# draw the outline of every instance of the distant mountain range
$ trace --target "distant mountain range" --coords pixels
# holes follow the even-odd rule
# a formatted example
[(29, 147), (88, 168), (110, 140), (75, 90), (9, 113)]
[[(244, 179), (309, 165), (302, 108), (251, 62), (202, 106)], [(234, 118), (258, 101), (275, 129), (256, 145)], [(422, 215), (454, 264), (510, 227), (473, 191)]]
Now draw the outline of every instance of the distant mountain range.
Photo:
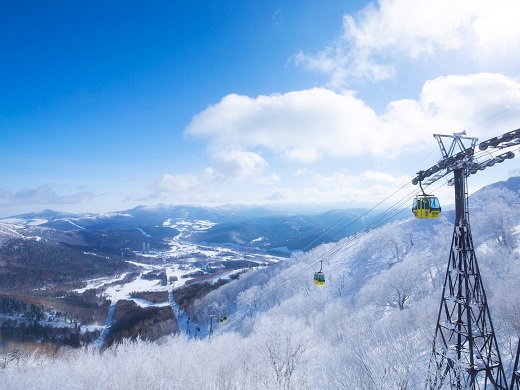
[[(362, 230), (368, 228), (378, 220), (380, 213), (375, 211), (369, 212), (362, 209), (349, 209), (345, 210), (333, 210), (316, 215), (278, 216), (271, 216), (221, 223), (195, 236), (195, 240), (200, 243), (224, 244), (244, 247), (283, 251), (307, 251), (321, 244), (333, 242)], [(400, 216), (396, 215), (384, 222), (390, 222)]]
[[(287, 205), (265, 206), (228, 205), (216, 207), (159, 204), (155, 206), (139, 206), (129, 210), (99, 214), (74, 214), (47, 210), (0, 219), (0, 238), (9, 235), (7, 225), (18, 226), (14, 231), (18, 234), (32, 230), (45, 230), (45, 235), (52, 235), (53, 230), (58, 237), (63, 237), (65, 232), (76, 232), (92, 250), (104, 246), (121, 249), (120, 240), (140, 241), (149, 240), (158, 244), (168, 237), (177, 236), (180, 232), (175, 224), (181, 221), (191, 222), (200, 221), (210, 221), (212, 226), (205, 230), (182, 237), (197, 243), (228, 245), (269, 250), (276, 248), (285, 248), (290, 251), (311, 249), (319, 244), (335, 241), (364, 229), (400, 218), (408, 218), (412, 214), (396, 213), (380, 221), (382, 211), (350, 208), (332, 209), (323, 212), (323, 206), (313, 205)], [(517, 193), (520, 189), (520, 177), (512, 177), (508, 180), (491, 184), (486, 187), (505, 188)], [(109, 244), (106, 239), (102, 239), (100, 232), (109, 233), (117, 243)], [(474, 196), (478, 197), (479, 190)]]
[(5, 288), (15, 288), (44, 286), (50, 283), (60, 283), (112, 274), (129, 269), (126, 260), (142, 261), (137, 257), (147, 251), (160, 252), (170, 250), (172, 238), (194, 244), (228, 246), (245, 251), (286, 256), (293, 251), (306, 251), (323, 243), (335, 241), (369, 226), (376, 218), (376, 212), (367, 213), (362, 209), (336, 210), (314, 215), (295, 215), (279, 210), (253, 206), (230, 206), (214, 207), (178, 206), (161, 204), (156, 206), (141, 206), (130, 210), (101, 214), (73, 214), (47, 210), (0, 219), (0, 285)]
[[(268, 254), (287, 255), (295, 251), (308, 251), (320, 244), (334, 242), (363, 230), (368, 230), (399, 218), (410, 218), (412, 213), (396, 212), (382, 219), (380, 210), (338, 209), (320, 213), (294, 214), (294, 208), (273, 208), (254, 206), (232, 205), (217, 207), (207, 207), (168, 205), (161, 204), (156, 206), (141, 206), (125, 211), (101, 214), (73, 214), (47, 210), (0, 219), (0, 286), (13, 286), (41, 284), (112, 274), (128, 267), (125, 261), (144, 250), (161, 251), (170, 249), (170, 242), (174, 237), (194, 244), (228, 246), (247, 251), (261, 251)], [(488, 188), (503, 188), (516, 192), (520, 191), (520, 177), (512, 177), (508, 181), (491, 184)], [(453, 212), (443, 211), (444, 216), (451, 220)], [(477, 199), (482, 190), (471, 197)]]
[[(53, 230), (60, 234), (67, 232), (80, 236), (90, 250), (102, 247), (112, 253), (119, 252), (124, 245), (124, 241), (151, 241), (152, 245), (159, 246), (164, 239), (178, 235), (180, 231), (175, 227), (177, 222), (210, 221), (213, 226), (197, 234), (187, 235), (182, 237), (196, 243), (227, 245), (266, 250), (291, 251), (308, 250), (320, 244), (335, 241), (368, 227), (376, 221), (380, 212), (360, 209), (333, 210), (313, 215), (297, 215), (277, 209), (254, 206), (231, 205), (218, 207), (179, 206), (161, 204), (156, 206), (141, 206), (125, 211), (102, 214), (76, 214), (64, 213), (47, 210), (0, 219), (0, 223), (13, 223), (32, 230), (45, 228), (48, 235)], [(113, 242), (109, 243), (107, 238), (103, 238), (108, 234)], [(397, 218), (392, 216), (387, 222)]]

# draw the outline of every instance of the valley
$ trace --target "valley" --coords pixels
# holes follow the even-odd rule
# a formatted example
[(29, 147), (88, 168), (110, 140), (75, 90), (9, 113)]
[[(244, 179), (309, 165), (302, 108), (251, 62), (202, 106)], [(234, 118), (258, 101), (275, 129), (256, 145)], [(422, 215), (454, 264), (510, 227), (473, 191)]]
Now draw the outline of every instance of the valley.
[[(125, 338), (155, 340), (165, 335), (178, 332), (180, 324), (190, 333), (190, 325), (195, 336), (196, 323), (185, 325), (194, 299), (225, 284), (251, 269), (268, 266), (284, 258), (258, 250), (241, 248), (237, 246), (201, 245), (189, 241), (216, 224), (203, 220), (190, 221), (166, 219), (161, 228), (140, 227), (130, 230), (86, 231), (78, 222), (69, 223), (66, 230), (45, 227), (46, 219), (17, 219), (3, 220), (0, 224), (2, 251), (11, 248), (10, 256), (0, 258), (6, 266), (0, 271), (5, 281), (10, 279), (12, 283), (2, 283), (0, 291), (0, 324), (1, 348), (8, 349), (21, 343), (27, 348), (40, 348), (45, 344), (55, 349), (91, 345), (102, 349)], [(11, 254), (29, 248), (40, 255), (30, 261), (18, 260)], [(64, 257), (73, 264), (66, 272), (58, 268)], [(119, 248), (114, 246), (123, 242), (126, 246)], [(198, 330), (199, 336), (206, 332)], [(55, 219), (51, 224), (58, 225)]]

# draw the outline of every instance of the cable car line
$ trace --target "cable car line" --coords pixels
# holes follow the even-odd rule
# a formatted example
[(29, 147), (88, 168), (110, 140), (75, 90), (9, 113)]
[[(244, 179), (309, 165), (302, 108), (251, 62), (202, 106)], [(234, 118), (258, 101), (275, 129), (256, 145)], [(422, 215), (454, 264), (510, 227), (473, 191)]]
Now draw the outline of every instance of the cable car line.
[[(410, 183), (405, 182), (405, 184), (381, 201), (361, 215), (342, 229), (336, 233), (333, 237), (338, 237), (336, 236), (347, 228), (367, 215), (367, 214), (375, 209), (404, 188)], [(341, 224), (344, 220), (348, 218), (346, 215), (331, 227), (325, 231), (318, 237), (308, 244), (302, 249), (303, 252), (335, 228)], [(397, 178), (392, 181), (389, 185), (393, 185), (394, 183), (398, 181), (415, 167), (417, 166), (435, 152), (438, 149), (433, 149), (420, 160), (409, 168)], [(374, 197), (373, 195), (372, 197), (364, 203), (369, 203)]]
[[(320, 261), (321, 266), (319, 272), (322, 272), (322, 259), (326, 256), (330, 257), (332, 255), (347, 247), (360, 238), (361, 238), (374, 228), (398, 214), (404, 212), (405, 208), (395, 212), (413, 197), (415, 190), (406, 195), (397, 202), (382, 213), (364, 229), (357, 233), (343, 240), (321, 255), (313, 262), (302, 267), (300, 271), (288, 278), (283, 279), (284, 283), (291, 281), (303, 274)], [(418, 176), (412, 180), (412, 184), (420, 184), (423, 197), (428, 195), (424, 192), (422, 185), (422, 181), (427, 177), (434, 175), (430, 180), (424, 183), (427, 188), (430, 185), (451, 173), (450, 169), (443, 170), (455, 161), (462, 160), (466, 158), (478, 158), (484, 153), (477, 152), (475, 156), (474, 146), (471, 150), (466, 149), (454, 156), (452, 160), (448, 160), (447, 156), (437, 164), (426, 171), (419, 171)], [(356, 219), (335, 233), (332, 237), (337, 237), (340, 233), (365, 216), (387, 200), (407, 187), (411, 183), (405, 183), (404, 185)], [(481, 152), (489, 147), (495, 148), (502, 142), (510, 141), (514, 136), (508, 136), (507, 139), (503, 137), (492, 142), (493, 139), (479, 145)], [(335, 224), (303, 249), (306, 249), (343, 222), (345, 218)], [(520, 105), (519, 103), (469, 128), (470, 129)], [(300, 262), (304, 263), (304, 260), (313, 254), (314, 249), (301, 257)], [(520, 128), (515, 132), (509, 132), (516, 136), (520, 137)], [(274, 288), (274, 286), (262, 292), (264, 296)], [(436, 188), (437, 189), (449, 183), (449, 181)], [(440, 213), (440, 205), (438, 205), (438, 212), (435, 217)], [(503, 157), (512, 158), (510, 154)], [(421, 160), (422, 160), (434, 152), (431, 152)], [(429, 211), (428, 215), (433, 215)]]
[[(391, 194), (361, 215), (336, 233), (333, 237), (337, 237), (337, 235), (364, 217), (369, 213), (375, 209), (404, 188), (410, 184), (407, 181), (405, 184)], [(305, 246), (302, 250), (303, 252), (317, 242), (323, 237), (330, 232), (349, 217), (345, 216), (315, 239), (310, 243)], [(408, 172), (416, 166), (434, 152), (433, 150), (411, 167), (400, 176), (390, 183), (391, 185), (400, 179)]]
[[(317, 258), (317, 261), (313, 261), (312, 263), (304, 265), (297, 273), (283, 279), (281, 282), (285, 284), (297, 278), (306, 273), (325, 257), (330, 257), (345, 248), (347, 248), (359, 239), (363, 237), (371, 231), (375, 227), (380, 226), (385, 223), (396, 215), (409, 209), (401, 207), (405, 204), (408, 203), (415, 192), (415, 190), (402, 198), (396, 203), (382, 214), (379, 219), (373, 222), (363, 230), (345, 239), (338, 243), (332, 248)], [(275, 287), (274, 285), (261, 292), (261, 294), (265, 299), (268, 293), (272, 292)], [(313, 251), (311, 251), (304, 255), (300, 261), (310, 256)], [(447, 184), (445, 183), (440, 186), (437, 189)]]
[[(304, 260), (310, 257), (316, 248), (305, 254), (302, 258), (298, 259), (299, 263), (303, 265), (296, 273), (288, 277), (283, 278), (282, 283), (291, 282), (315, 267), (318, 261), (322, 264), (324, 258), (333, 256), (341, 250), (347, 248), (358, 240), (362, 238), (375, 228), (379, 227), (393, 218), (397, 215), (409, 209), (402, 207), (406, 204), (415, 196), (416, 192), (415, 187), (412, 191), (408, 191), (405, 195), (384, 211), (373, 221), (362, 230), (346, 238), (339, 242), (327, 251), (316, 258), (313, 262), (305, 264)], [(402, 186), (377, 204), (368, 211), (353, 222), (355, 222), (380, 205), (410, 185), (410, 181)], [(267, 295), (273, 291), (278, 284), (261, 290), (259, 295), (265, 300), (267, 300)], [(234, 323), (238, 315), (238, 311), (228, 316), (228, 324)], [(436, 191), (448, 183), (443, 183), (434, 190)], [(336, 237), (343, 229), (335, 233)], [(216, 335), (222, 332), (217, 331)], [(323, 272), (321, 266), (319, 270)]]
[[(312, 268), (325, 257), (330, 257), (353, 243), (364, 236), (375, 228), (380, 226), (399, 214), (409, 209), (407, 208), (402, 208), (404, 204), (408, 203), (415, 193), (415, 190), (408, 193), (397, 202), (379, 215), (377, 219), (373, 221), (365, 228), (353, 235), (344, 239), (338, 243), (332, 248), (319, 256), (311, 263), (306, 265), (298, 272), (290, 277), (283, 279), (283, 283), (286, 283), (297, 278), (304, 273), (308, 272)], [(309, 257), (313, 252), (312, 250), (299, 259), (301, 261)], [(396, 191), (390, 196), (387, 199), (410, 184), (408, 183)], [(382, 200), (378, 205), (384, 202)], [(339, 231), (336, 235), (340, 233)]]
[(519, 106), (520, 106), (520, 102), (490, 117), (464, 130), (464, 132), (480, 125), (498, 116), (499, 116), (508, 111)]
[[(408, 209), (406, 208), (401, 208), (415, 195), (415, 188), (413, 191), (409, 192), (402, 198), (380, 214), (376, 219), (363, 229), (351, 236), (346, 238), (340, 242), (333, 248), (318, 257), (317, 260), (310, 264), (308, 268), (309, 268), (318, 262), (322, 257), (329, 256), (337, 252), (363, 236), (375, 228), (380, 226), (384, 223), (388, 222), (392, 218)], [(371, 211), (409, 185), (411, 183), (407, 183), (404, 185), (375, 206), (368, 211)], [(354, 221), (351, 223), (353, 223), (362, 218), (369, 212), (367, 212)], [(305, 258), (310, 256), (313, 251), (309, 251), (304, 257)], [(336, 234), (336, 236), (349, 226), (347, 226)], [(437, 188), (440, 188), (446, 184), (443, 184)], [(301, 275), (299, 272), (295, 277)], [(284, 282), (293, 279), (291, 278), (284, 281)]]
[[(385, 215), (396, 216), (390, 214), (393, 208), (401, 206), (408, 200), (410, 195), (407, 195), (398, 202), (381, 214), (378, 220), (374, 221), (368, 226), (360, 232), (344, 240), (329, 251), (318, 257), (318, 260), (326, 256), (336, 253), (343, 247), (345, 247), (354, 241), (363, 236), (380, 223), (388, 221), (391, 217), (384, 219)], [(418, 175), (412, 182), (413, 185), (419, 183), (424, 196), (427, 196), (422, 187), (422, 181), (424, 180), (423, 173), (427, 173), (426, 177), (430, 176), (439, 172), (439, 170), (450, 166), (447, 164), (466, 158), (475, 158), (474, 147), (470, 150), (467, 148), (456, 155), (453, 160), (448, 160), (447, 158), (426, 171), (420, 171)], [(422, 218), (436, 218), (440, 215), (441, 208), (437, 198), (433, 195), (428, 200), (428, 212), (422, 212)], [(496, 141), (493, 142), (487, 141), (491, 147), (497, 147), (502, 142), (510, 142), (510, 144), (506, 147), (518, 145), (520, 141), (511, 143), (511, 140), (516, 137), (520, 137), (520, 129), (507, 133)], [(336, 233), (333, 237), (337, 237), (340, 233), (355, 222), (367, 215), (371, 211), (388, 199), (406, 187), (407, 183), (393, 193), (368, 211)], [(451, 173), (453, 171), (446, 168), (446, 172), (441, 172), (441, 174), (434, 176), (435, 180), (431, 180), (425, 183), (428, 186)], [(318, 263), (316, 261), (292, 277), (283, 281), (286, 282), (298, 277), (312, 265)], [(479, 124), (491, 119), (515, 107), (520, 105), (520, 102), (518, 104), (487, 119)], [(504, 154), (503, 158), (511, 158), (515, 156), (509, 152), (509, 154)], [(301, 260), (311, 255), (313, 251), (309, 251)], [(446, 185), (444, 184), (436, 189)], [(477, 126), (478, 124), (471, 127), (470, 128)], [(441, 165), (443, 161), (446, 163)], [(449, 180), (446, 184), (450, 184)], [(338, 222), (333, 228), (339, 224)], [(326, 232), (330, 232), (331, 228)], [(398, 212), (404, 211), (404, 209)]]
[[(370, 223), (368, 226), (351, 236), (346, 238), (339, 242), (330, 249), (316, 258), (312, 263), (305, 264), (303, 261), (312, 255), (314, 250), (310, 251), (301, 258), (299, 262), (304, 264), (302, 268), (297, 272), (289, 277), (284, 278), (282, 281), (284, 284), (293, 280), (308, 272), (315, 267), (317, 263), (322, 261), (323, 258), (333, 256), (341, 250), (348, 247), (359, 239), (363, 237), (375, 228), (379, 227), (397, 215), (409, 209), (402, 207), (409, 202), (416, 192), (415, 188), (413, 191), (409, 192), (386, 210), (380, 214), (378, 218)], [(396, 194), (411, 183), (406, 183), (406, 184), (389, 196), (385, 200)], [(273, 290), (274, 286), (262, 292), (264, 296)], [(436, 190), (446, 185), (446, 183), (442, 184), (434, 190)], [(373, 210), (377, 205), (370, 209)], [(384, 202), (384, 200), (378, 204), (378, 205)], [(337, 231), (336, 235), (340, 233)]]
[[(383, 221), (385, 222), (395, 216), (390, 214), (395, 205), (382, 213), (366, 227), (352, 236), (352, 241), (371, 231), (375, 227), (376, 227)], [(387, 200), (409, 185), (408, 181), (402, 186), (377, 204), (344, 227), (335, 233), (332, 238), (336, 237), (343, 231), (354, 224)], [(319, 256), (316, 261), (304, 267), (301, 272), (298, 273), (292, 277), (284, 280), (284, 283), (293, 279), (308, 271), (312, 267), (322, 258), (333, 254), (342, 248), (341, 244), (338, 243), (338, 245), (327, 252)], [(341, 223), (346, 218), (344, 218), (326, 232), (322, 234), (319, 238), (330, 231)], [(313, 253), (313, 249), (302, 257), (300, 261), (305, 259)], [(404, 198), (407, 203), (411, 195), (409, 194)], [(402, 206), (405, 202), (401, 200), (398, 205)], [(346, 238), (347, 244), (349, 243), (348, 238)], [(399, 212), (405, 211), (403, 209)], [(385, 218), (388, 214), (389, 216)]]
[[(407, 204), (414, 195), (416, 191), (414, 190), (408, 193), (397, 202), (395, 203), (381, 214), (378, 218), (370, 223), (367, 227), (353, 235), (342, 240), (329, 250), (316, 258), (316, 260), (305, 266), (298, 272), (294, 275), (283, 280), (283, 284), (295, 279), (304, 273), (308, 272), (312, 268), (325, 257), (330, 257), (338, 252), (342, 249), (346, 248), (367, 234), (375, 228), (379, 227), (390, 220), (397, 215), (409, 209), (402, 207)], [(301, 261), (310, 256), (313, 251), (311, 251), (304, 255), (300, 261)], [(436, 190), (446, 185), (448, 183), (444, 183), (435, 189)], [(395, 194), (406, 186), (404, 186), (394, 193)]]
[[(313, 269), (319, 260), (322, 266), (322, 260), (325, 256), (330, 257), (342, 249), (347, 247), (364, 236), (376, 227), (380, 226), (400, 213), (404, 212), (408, 208), (401, 208), (405, 203), (409, 202), (410, 198), (413, 197), (416, 191), (414, 190), (408, 193), (397, 202), (377, 216), (378, 217), (360, 231), (346, 238), (332, 247), (331, 249), (317, 258), (318, 260), (303, 266), (300, 271), (290, 277), (283, 279), (283, 283), (289, 282), (308, 272), (312, 267)], [(337, 237), (343, 231), (364, 217), (369, 213), (410, 185), (409, 180), (399, 188), (354, 220), (334, 234), (332, 238)], [(325, 232), (304, 248), (304, 250), (342, 223), (348, 217), (344, 217)], [(237, 312), (227, 316), (228, 324), (233, 323), (238, 313)], [(275, 287), (275, 285), (260, 292), (265, 299), (267, 294), (271, 292)], [(311, 256), (317, 247), (304, 255), (300, 260), (302, 265), (304, 260)], [(407, 173), (405, 172), (398, 178), (391, 183), (393, 183), (403, 177)], [(319, 270), (323, 273), (321, 266)], [(423, 161), (427, 156), (420, 160)], [(432, 151), (428, 155), (432, 154)]]

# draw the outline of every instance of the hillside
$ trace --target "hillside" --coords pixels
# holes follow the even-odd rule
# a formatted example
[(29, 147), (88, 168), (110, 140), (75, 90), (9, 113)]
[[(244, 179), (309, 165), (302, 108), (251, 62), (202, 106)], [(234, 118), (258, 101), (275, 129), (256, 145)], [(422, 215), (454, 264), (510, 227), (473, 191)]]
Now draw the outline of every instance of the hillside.
[(266, 249), (289, 252), (300, 250), (307, 251), (321, 244), (333, 242), (367, 228), (371, 226), (377, 218), (379, 212), (369, 212), (359, 209), (349, 209), (347, 210), (333, 210), (315, 215), (283, 216), (272, 216), (218, 224), (195, 237), (196, 242), (202, 243), (223, 244), (254, 248)]
[[(102, 214), (77, 214), (61, 213), (47, 210), (0, 219), (0, 231), (3, 223), (13, 223), (41, 234), (44, 229), (48, 235), (62, 236), (56, 239), (62, 241), (69, 235), (69, 240), (80, 241), (84, 248), (98, 250), (118, 254), (125, 246), (132, 250), (139, 250), (143, 241), (149, 241), (154, 249), (165, 249), (164, 241), (181, 233), (173, 226), (180, 222), (207, 221), (212, 225), (195, 235), (184, 235), (182, 239), (201, 244), (228, 245), (276, 252), (280, 253), (311, 249), (322, 243), (333, 242), (370, 226), (379, 215), (378, 211), (368, 212), (362, 209), (331, 210), (324, 212), (315, 212), (318, 208), (307, 205), (287, 205), (285, 209), (270, 207), (231, 205), (216, 207), (178, 206), (161, 204), (156, 206), (141, 206), (125, 211)], [(293, 210), (299, 210), (300, 214), (295, 214)]]
[(13, 289), (40, 288), (53, 284), (72, 282), (101, 275), (114, 274), (128, 268), (127, 264), (118, 256), (113, 256), (105, 254), (81, 252), (57, 243), (18, 239), (12, 239), (0, 245), (0, 291)]
[[(448, 212), (434, 222), (412, 219), (397, 221), (356, 237), (348, 237), (335, 244), (324, 244), (305, 254), (297, 254), (275, 266), (251, 271), (200, 298), (190, 313), (191, 323), (178, 324), (183, 334), (162, 339), (160, 343), (125, 342), (101, 355), (77, 350), (42, 364), (36, 357), (25, 356), (15, 364), (8, 362), (2, 372), (8, 389), (47, 388), (57, 383), (71, 389), (77, 382), (86, 388), (147, 389), (176, 388), (199, 389), (203, 388), (254, 389), (276, 388), (303, 389), (321, 388), (342, 389), (423, 389), (453, 229)], [(520, 277), (520, 193), (509, 181), (504, 185), (494, 185), (483, 189), (470, 198), (470, 217), (476, 252), (506, 372), (509, 378), (520, 329), (518, 281)], [(327, 279), (325, 286), (319, 287), (312, 283), (312, 274), (321, 260)], [(203, 340), (194, 339), (194, 320), (205, 331), (213, 330), (213, 336)], [(228, 314), (226, 323), (216, 321), (222, 313)]]

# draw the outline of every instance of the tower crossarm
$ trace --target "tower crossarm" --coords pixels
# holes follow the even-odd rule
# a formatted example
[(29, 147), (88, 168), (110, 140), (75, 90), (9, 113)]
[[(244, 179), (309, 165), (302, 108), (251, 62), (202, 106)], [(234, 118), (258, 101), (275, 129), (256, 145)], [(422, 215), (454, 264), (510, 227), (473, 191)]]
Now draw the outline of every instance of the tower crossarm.
[(479, 148), (482, 152), (488, 149), (502, 149), (515, 146), (520, 144), (520, 129), (517, 129), (506, 133), (501, 136), (492, 138), (479, 144)]
[[(478, 138), (465, 136), (465, 132), (449, 135), (433, 134), (437, 140), (442, 154), (442, 159), (436, 164), (427, 169), (417, 172), (417, 176), (412, 180), (412, 184), (416, 185), (420, 182), (428, 186), (441, 179), (451, 173), (456, 169), (462, 169), (463, 173), (465, 177), (475, 174), (487, 168), (503, 162), (507, 159), (511, 159), (515, 157), (514, 153), (511, 149), (520, 144), (520, 128), (482, 142), (477, 146)], [(447, 183), (452, 185), (452, 179)]]

